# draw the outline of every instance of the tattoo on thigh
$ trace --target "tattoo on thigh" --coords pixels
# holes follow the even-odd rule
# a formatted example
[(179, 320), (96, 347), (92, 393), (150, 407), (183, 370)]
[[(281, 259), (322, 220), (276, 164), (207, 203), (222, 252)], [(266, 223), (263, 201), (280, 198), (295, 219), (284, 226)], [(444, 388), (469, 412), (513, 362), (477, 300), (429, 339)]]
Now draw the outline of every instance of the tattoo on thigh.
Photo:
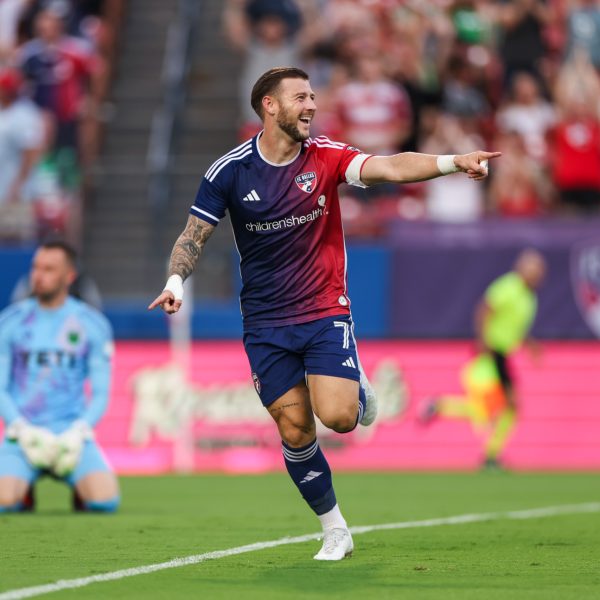
[(300, 406), (300, 402), (289, 402), (291, 403), (284, 404), (278, 407), (270, 408), (268, 409), (271, 414), (276, 414), (274, 413), (280, 412), (288, 408), (299, 406)]

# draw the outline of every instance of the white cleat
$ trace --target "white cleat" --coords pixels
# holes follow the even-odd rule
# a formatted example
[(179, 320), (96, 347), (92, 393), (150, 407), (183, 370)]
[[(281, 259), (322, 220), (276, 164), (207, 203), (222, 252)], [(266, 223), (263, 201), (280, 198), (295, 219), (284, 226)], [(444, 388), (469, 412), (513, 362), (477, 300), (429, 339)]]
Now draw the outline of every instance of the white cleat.
[(337, 561), (345, 558), (351, 556), (353, 549), (353, 542), (352, 537), (348, 529), (342, 528), (332, 528), (324, 531), (323, 544), (321, 549), (314, 557), (315, 560), (331, 561)]
[(361, 367), (360, 372), (360, 386), (364, 389), (366, 400), (366, 405), (360, 424), (367, 427), (373, 423), (377, 415), (378, 406), (377, 397), (374, 390)]

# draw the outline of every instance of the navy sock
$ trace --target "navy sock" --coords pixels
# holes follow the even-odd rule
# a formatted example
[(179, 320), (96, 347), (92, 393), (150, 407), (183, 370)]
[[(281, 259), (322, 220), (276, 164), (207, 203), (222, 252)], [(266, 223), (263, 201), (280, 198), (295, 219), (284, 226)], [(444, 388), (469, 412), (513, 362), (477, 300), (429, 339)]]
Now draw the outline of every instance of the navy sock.
[(357, 424), (362, 419), (366, 406), (366, 396), (364, 388), (360, 384), (359, 387), (359, 404), (358, 411)]
[(331, 471), (326, 459), (320, 448), (317, 439), (302, 448), (293, 448), (282, 441), (282, 449), (287, 470), (305, 500), (317, 515), (321, 515), (331, 510), (337, 503), (332, 483)]

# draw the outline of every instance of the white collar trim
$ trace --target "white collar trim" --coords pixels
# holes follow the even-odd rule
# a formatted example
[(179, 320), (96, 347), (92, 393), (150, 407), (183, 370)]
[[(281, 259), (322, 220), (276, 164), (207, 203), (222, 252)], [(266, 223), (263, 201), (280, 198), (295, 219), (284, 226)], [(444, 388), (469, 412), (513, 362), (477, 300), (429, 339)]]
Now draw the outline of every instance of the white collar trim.
[(259, 141), (264, 131), (263, 129), (258, 135), (256, 139), (256, 145), (257, 151), (261, 159), (268, 164), (275, 167), (284, 167), (289, 165), (295, 161), (301, 153), (302, 149), (302, 145), (301, 143), (297, 154), (293, 158), (288, 161), (284, 163), (275, 163), (267, 159), (262, 153), (259, 145)]

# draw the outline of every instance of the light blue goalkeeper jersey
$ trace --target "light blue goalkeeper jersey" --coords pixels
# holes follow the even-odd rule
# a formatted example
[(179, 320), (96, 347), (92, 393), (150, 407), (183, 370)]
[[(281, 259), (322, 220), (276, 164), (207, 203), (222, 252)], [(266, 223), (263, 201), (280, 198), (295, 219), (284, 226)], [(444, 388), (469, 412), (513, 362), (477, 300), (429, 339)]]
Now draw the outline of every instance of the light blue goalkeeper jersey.
[(107, 319), (95, 309), (70, 296), (61, 307), (54, 309), (42, 308), (36, 299), (30, 298), (12, 305), (0, 313), (0, 416), (7, 425), (20, 416), (34, 424), (47, 427), (56, 433), (68, 428), (73, 421), (81, 418), (93, 427), (105, 412), (108, 403), (113, 347), (112, 331)]

